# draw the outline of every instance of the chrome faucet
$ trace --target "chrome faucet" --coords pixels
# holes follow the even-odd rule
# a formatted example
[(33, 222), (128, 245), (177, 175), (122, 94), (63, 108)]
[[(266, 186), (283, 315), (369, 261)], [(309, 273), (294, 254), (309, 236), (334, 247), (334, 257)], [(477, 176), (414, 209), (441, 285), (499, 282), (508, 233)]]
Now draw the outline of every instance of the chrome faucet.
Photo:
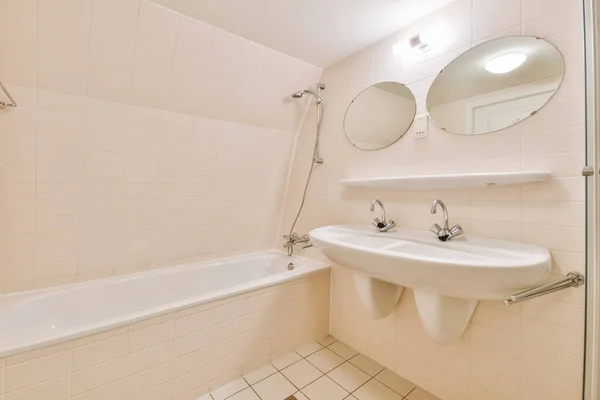
[(295, 244), (304, 243), (308, 243), (302, 247), (305, 249), (314, 246), (310, 243), (310, 238), (308, 234), (300, 236), (295, 232), (291, 235), (283, 235), (283, 237), (286, 241), (283, 247), (287, 249), (288, 256), (294, 255), (293, 254)]
[(437, 235), (438, 239), (445, 242), (463, 234), (464, 233), (461, 227), (457, 225), (450, 229), (449, 226), (448, 214), (446, 206), (444, 202), (440, 200), (436, 200), (432, 202), (431, 213), (436, 214), (438, 205), (442, 208), (444, 216), (444, 228), (440, 227), (437, 223), (432, 225), (430, 228), (430, 231)]
[(374, 199), (371, 204), (370, 211), (373, 212), (375, 211), (375, 205), (378, 204), (380, 205), (382, 215), (382, 219), (376, 218), (373, 219), (372, 223), (380, 232), (384, 233), (389, 231), (396, 226), (395, 222), (391, 219), (388, 221), (386, 217), (386, 213), (384, 204), (378, 199)]

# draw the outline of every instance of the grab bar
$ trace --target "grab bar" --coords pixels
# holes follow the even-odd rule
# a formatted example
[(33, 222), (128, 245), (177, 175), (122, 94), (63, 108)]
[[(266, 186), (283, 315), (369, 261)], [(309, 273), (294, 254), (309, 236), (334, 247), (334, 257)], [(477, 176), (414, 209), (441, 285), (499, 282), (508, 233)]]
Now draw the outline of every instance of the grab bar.
[(584, 275), (578, 272), (569, 272), (565, 277), (554, 281), (531, 288), (510, 296), (510, 298), (503, 301), (505, 305), (509, 306), (513, 304), (538, 297), (572, 287), (577, 288), (585, 283), (585, 279)]
[(17, 107), (17, 104), (1, 81), (0, 82), (0, 87), (10, 102), (5, 102), (0, 100), (0, 106), (9, 107)]

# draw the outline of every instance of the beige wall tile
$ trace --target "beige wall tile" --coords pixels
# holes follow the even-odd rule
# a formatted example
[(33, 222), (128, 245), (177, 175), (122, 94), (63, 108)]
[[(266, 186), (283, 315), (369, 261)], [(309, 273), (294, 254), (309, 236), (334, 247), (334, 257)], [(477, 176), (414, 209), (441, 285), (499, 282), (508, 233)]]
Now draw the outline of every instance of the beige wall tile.
[(100, 387), (127, 377), (127, 357), (122, 357), (87, 369), (75, 372), (71, 375), (71, 395), (74, 396)]
[(10, 366), (30, 361), (63, 352), (68, 352), (72, 346), (71, 342), (65, 342), (50, 346), (49, 346), (36, 350), (29, 351), (17, 354), (17, 355), (7, 357), (5, 361), (6, 366)]
[(127, 355), (128, 349), (128, 336), (125, 334), (108, 339), (73, 349), (72, 362), (72, 371), (78, 371), (84, 369)]
[(173, 358), (173, 342), (169, 341), (159, 345), (137, 352), (130, 354), (128, 358), (128, 363), (129, 373), (132, 374), (142, 371), (167, 362)]
[(173, 321), (168, 321), (163, 323), (134, 331), (129, 333), (129, 351), (132, 353), (173, 339), (174, 323)]
[[(11, 5), (2, 9), (0, 30), (9, 29), (18, 40), (0, 40), (3, 56), (0, 60), (0, 73), (21, 105), (0, 116), (0, 185), (32, 183), (33, 198), (48, 200), (87, 198), (105, 199), (128, 196), (131, 206), (118, 212), (81, 213), (75, 203), (49, 208), (48, 212), (20, 216), (0, 206), (12, 220), (2, 218), (2, 234), (10, 244), (22, 233), (65, 235), (78, 235), (80, 240), (61, 246), (33, 244), (37, 255), (36, 266), (18, 271), (0, 269), (3, 277), (0, 292), (11, 292), (136, 272), (155, 266), (169, 267), (181, 264), (184, 259), (218, 258), (228, 254), (261, 250), (272, 247), (279, 220), (267, 211), (280, 207), (295, 133), (303, 115), (292, 102), (280, 102), (292, 82), (314, 83), (321, 70), (145, 0), (60, 0), (60, 6), (46, 0), (24, 1), (22, 6)], [(215, 215), (228, 215), (230, 229), (241, 233), (234, 246), (222, 231), (217, 238), (206, 231), (198, 242), (189, 230), (215, 219)], [(145, 232), (157, 232), (157, 239), (130, 237), (122, 241), (119, 251), (108, 251), (115, 244), (94, 238), (111, 236), (121, 224), (144, 227)], [(158, 222), (158, 209), (176, 208), (187, 216), (167, 225)], [(247, 95), (266, 78), (275, 83), (259, 98)], [(241, 148), (246, 150), (272, 148), (268, 155), (241, 157)], [(200, 205), (190, 198), (212, 198), (217, 194), (221, 199), (216, 214), (212, 200)], [(236, 121), (236, 140), (230, 132), (221, 132), (226, 122)], [(194, 116), (214, 118), (202, 126), (194, 126)], [(247, 235), (255, 221), (261, 221), (259, 231)], [(156, 203), (151, 210), (141, 208), (151, 197)], [(234, 81), (246, 83), (234, 94)]]
[(5, 374), (5, 378), (6, 392), (10, 392), (21, 389), (47, 381), (52, 379), (69, 375), (71, 368), (71, 351), (63, 352), (6, 367)]
[(9, 393), (6, 395), (6, 399), (15, 400), (23, 400), (42, 399), (40, 398), (51, 400), (67, 400), (70, 396), (70, 376), (66, 376), (61, 378), (50, 380), (24, 389)]

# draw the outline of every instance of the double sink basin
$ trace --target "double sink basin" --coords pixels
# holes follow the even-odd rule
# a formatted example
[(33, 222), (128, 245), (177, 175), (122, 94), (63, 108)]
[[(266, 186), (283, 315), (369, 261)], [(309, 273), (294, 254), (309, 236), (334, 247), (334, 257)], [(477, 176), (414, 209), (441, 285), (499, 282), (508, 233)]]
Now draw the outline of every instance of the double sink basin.
[(538, 284), (550, 274), (551, 258), (548, 250), (535, 246), (506, 241), (473, 237), (466, 235), (444, 242), (427, 231), (399, 229), (384, 233), (378, 232), (369, 226), (339, 225), (319, 228), (310, 232), (311, 241), (323, 254), (336, 263), (353, 270), (359, 295), (367, 310), (376, 318), (384, 318), (392, 312), (405, 287), (413, 289), (420, 316), (427, 331), (441, 344), (450, 344), (456, 341), (470, 320), (479, 300), (503, 300), (520, 289)]

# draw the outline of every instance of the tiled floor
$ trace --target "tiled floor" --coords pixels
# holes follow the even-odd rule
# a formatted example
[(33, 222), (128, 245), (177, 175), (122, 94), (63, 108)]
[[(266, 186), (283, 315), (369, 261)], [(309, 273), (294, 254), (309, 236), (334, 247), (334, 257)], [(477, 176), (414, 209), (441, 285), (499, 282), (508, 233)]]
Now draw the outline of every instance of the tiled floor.
[(199, 400), (340, 400), (440, 400), (380, 365), (372, 360), (332, 337), (328, 337), (318, 342), (312, 343), (275, 360), (270, 364), (250, 373), (243, 377), (200, 398)]

